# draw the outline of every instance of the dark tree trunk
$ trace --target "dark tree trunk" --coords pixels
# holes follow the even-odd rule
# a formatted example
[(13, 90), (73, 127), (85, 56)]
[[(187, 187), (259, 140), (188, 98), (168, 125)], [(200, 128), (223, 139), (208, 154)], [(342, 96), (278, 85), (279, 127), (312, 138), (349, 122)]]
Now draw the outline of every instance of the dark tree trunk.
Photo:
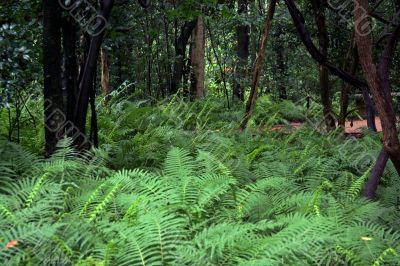
[[(321, 101), (323, 108), (323, 112), (326, 126), (328, 131), (329, 131), (335, 128), (335, 119), (332, 113), (332, 107), (330, 95), (329, 80), (329, 71), (327, 67), (321, 65), (319, 66), (320, 84)], [(328, 54), (329, 42), (329, 38), (326, 25), (325, 12), (325, 8), (323, 2), (320, 0), (311, 0), (315, 16), (315, 20), (317, 27), (318, 31), (318, 35), (320, 50), (323, 56), (327, 58)]]
[(168, 19), (166, 15), (166, 11), (165, 9), (164, 2), (162, 2), (163, 16), (163, 20), (165, 40), (166, 56), (166, 60), (165, 69), (166, 67), (167, 83), (169, 85), (165, 88), (170, 88), (171, 86), (171, 81), (172, 77), (171, 72), (171, 66), (170, 62), (171, 62), (170, 42), (169, 27), (169, 23)]
[(90, 135), (90, 139), (93, 144), (94, 148), (98, 148), (99, 144), (98, 138), (98, 134), (97, 115), (95, 101), (97, 84), (96, 79), (96, 72), (93, 79), (93, 84), (90, 96), (91, 119)]
[[(242, 24), (237, 26), (236, 30), (237, 44), (236, 50), (237, 56), (237, 62), (235, 70), (235, 75), (233, 87), (233, 96), (240, 100), (240, 101), (244, 101), (244, 86), (246, 79), (247, 68), (249, 53), (249, 33), (250, 29), (249, 25)], [(241, 15), (245, 14), (248, 10), (248, 0), (238, 0), (238, 14)]]
[[(350, 88), (351, 90), (351, 85), (343, 81), (342, 87), (341, 87), (340, 110), (338, 121), (338, 126), (342, 127), (344, 131), (345, 126), (345, 122), (348, 114), (349, 96)], [(349, 50), (345, 59), (345, 63), (343, 64), (345, 65), (344, 69), (348, 70), (350, 74), (354, 76), (356, 73), (359, 62), (358, 58), (358, 54), (355, 46), (353, 38), (352, 37)], [(351, 66), (348, 65), (351, 64)]]
[(63, 38), (64, 64), (64, 76), (65, 80), (64, 84), (67, 96), (67, 102), (65, 110), (66, 115), (68, 121), (73, 121), (74, 109), (76, 106), (76, 98), (78, 87), (78, 69), (76, 51), (76, 38), (77, 32), (73, 22), (68, 19), (64, 19), (62, 28)]
[(147, 91), (148, 95), (152, 96), (152, 76), (153, 56), (153, 50), (152, 52), (153, 40), (154, 40), (150, 34), (149, 30), (150, 30), (149, 14), (148, 13), (146, 9), (146, 18), (145, 20), (146, 24), (145, 31), (146, 35), (147, 53), (147, 68), (146, 73), (147, 71), (146, 79), (146, 83)]
[(383, 149), (382, 149), (379, 154), (378, 158), (366, 184), (364, 190), (363, 195), (367, 198), (371, 200), (375, 198), (380, 179), (383, 174), (389, 157), (388, 156), (387, 152)]
[(187, 45), (192, 32), (196, 25), (197, 20), (195, 19), (189, 22), (185, 22), (181, 29), (181, 35), (177, 39), (175, 45), (175, 53), (174, 70), (173, 77), (171, 83), (170, 93), (174, 94), (177, 92), (180, 85), (184, 70), (185, 66), (186, 48)]
[(44, 82), (44, 112), (45, 134), (45, 155), (49, 156), (55, 151), (56, 145), (60, 137), (63, 133), (63, 128), (66, 118), (64, 114), (63, 94), (61, 86), (61, 13), (58, 1), (50, 0), (43, 0), (43, 60)]
[(375, 118), (375, 113), (372, 100), (367, 89), (368, 88), (363, 88), (362, 91), (363, 98), (367, 111), (367, 124), (368, 128), (372, 130), (372, 131), (376, 131)]
[[(79, 93), (77, 103), (77, 107), (75, 111), (74, 120), (74, 124), (77, 129), (83, 136), (85, 133), (85, 129), (87, 113), (89, 102), (90, 95), (93, 83), (93, 79), (96, 71), (97, 61), (100, 50), (101, 45), (105, 31), (105, 22), (108, 21), (115, 0), (102, 0), (99, 15), (96, 21), (96, 25), (98, 25), (90, 41), (90, 46), (89, 51), (82, 74), (82, 78), (79, 83)], [(77, 146), (81, 146), (86, 140), (82, 137), (75, 140)]]

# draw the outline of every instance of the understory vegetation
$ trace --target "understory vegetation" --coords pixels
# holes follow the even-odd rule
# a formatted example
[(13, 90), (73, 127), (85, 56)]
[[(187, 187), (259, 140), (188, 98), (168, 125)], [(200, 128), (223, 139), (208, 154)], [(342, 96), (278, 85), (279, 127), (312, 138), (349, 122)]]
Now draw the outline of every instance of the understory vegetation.
[[(369, 201), (360, 195), (373, 164), (367, 160), (360, 168), (360, 162), (355, 163), (353, 155), (360, 151), (374, 159), (379, 151), (380, 143), (378, 134), (367, 131), (361, 140), (347, 139), (337, 132), (323, 133), (314, 129), (320, 107), (314, 106), (311, 113), (302, 105), (289, 102), (268, 103), (269, 109), (261, 108), (268, 97), (261, 98), (253, 118), (245, 132), (239, 134), (237, 128), (244, 113), (227, 110), (218, 99), (188, 103), (176, 97), (152, 107), (145, 101), (115, 101), (112, 108), (100, 108), (99, 113), (100, 137), (102, 145), (83, 154), (73, 149), (69, 138), (61, 140), (55, 153), (48, 160), (38, 155), (40, 144), (26, 145), (34, 138), (24, 140), (24, 147), (1, 139), (0, 148), (0, 265), (7, 265), (397, 265), (400, 260), (400, 184), (392, 164), (388, 164), (379, 187), (376, 201)], [(299, 129), (285, 128), (273, 131), (273, 125), (299, 119), (305, 122)]]
[(400, 0), (120, 0), (0, 0), (0, 266), (321, 266), (400, 266), (400, 19)]

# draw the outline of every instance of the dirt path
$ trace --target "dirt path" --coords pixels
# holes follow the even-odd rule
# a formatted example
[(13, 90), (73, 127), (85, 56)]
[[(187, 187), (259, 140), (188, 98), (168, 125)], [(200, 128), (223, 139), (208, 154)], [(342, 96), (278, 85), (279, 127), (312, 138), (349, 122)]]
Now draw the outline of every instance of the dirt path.
[[(362, 128), (367, 127), (367, 120), (354, 120), (351, 126), (351, 121), (347, 121), (345, 124), (345, 132), (348, 134), (358, 134), (362, 133)], [(381, 133), (382, 129), (380, 118), (376, 118), (375, 120), (376, 128), (377, 126), (377, 131)], [(297, 122), (293, 122), (289, 124), (294, 128), (298, 128), (303, 124), (298, 122)], [(283, 128), (287, 125), (276, 125), (272, 128), (273, 131), (278, 130)]]

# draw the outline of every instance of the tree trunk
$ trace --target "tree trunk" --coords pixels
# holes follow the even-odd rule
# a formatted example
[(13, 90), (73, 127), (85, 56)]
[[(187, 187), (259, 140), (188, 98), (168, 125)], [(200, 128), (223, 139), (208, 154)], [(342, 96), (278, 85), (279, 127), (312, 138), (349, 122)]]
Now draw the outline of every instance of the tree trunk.
[(109, 19), (112, 8), (114, 4), (114, 0), (102, 0), (100, 10), (96, 22), (97, 27), (94, 32), (90, 41), (90, 46), (88, 54), (83, 71), (81, 79), (79, 83), (79, 93), (77, 103), (77, 107), (75, 110), (74, 121), (74, 125), (81, 135), (81, 137), (75, 139), (75, 143), (78, 147), (85, 148), (86, 142), (85, 144), (86, 139), (84, 136), (85, 134), (86, 120), (89, 103), (90, 94), (93, 87), (93, 79), (96, 71), (97, 61), (104, 35), (105, 32), (106, 22)]
[[(249, 33), (250, 29), (249, 25), (243, 24), (237, 26), (236, 30), (237, 44), (236, 50), (237, 58), (233, 88), (233, 96), (240, 100), (240, 101), (244, 101), (244, 85), (246, 81), (247, 66), (248, 62), (249, 52)], [(248, 10), (248, 0), (238, 0), (238, 12), (239, 16), (245, 14)]]
[[(396, 126), (396, 118), (390, 93), (390, 87), (388, 77), (388, 65), (391, 59), (390, 57), (391, 52), (386, 51), (391, 48), (386, 47), (379, 67), (381, 71), (379, 73), (377, 67), (374, 62), (372, 47), (372, 42), (369, 35), (370, 31), (368, 13), (368, 0), (355, 0), (355, 10), (354, 14), (355, 24), (355, 37), (361, 64), (364, 74), (374, 98), (375, 104), (381, 120), (383, 135), (383, 146), (386, 152), (387, 152), (397, 171), (400, 175), (400, 143), (398, 138), (398, 134)], [(400, 34), (400, 30), (395, 33), (389, 42), (395, 39), (394, 46)]]
[(281, 99), (287, 99), (286, 80), (285, 80), (287, 72), (287, 53), (285, 45), (285, 41), (282, 37), (284, 33), (282, 26), (278, 24), (276, 27), (275, 35), (276, 41), (275, 49), (276, 59), (277, 61), (275, 75), (276, 73), (277, 86), (280, 100)]
[[(375, 198), (377, 189), (382, 175), (383, 175), (389, 157), (387, 153), (383, 147), (378, 157), (377, 161), (367, 182), (364, 189), (364, 196), (371, 200)], [(396, 30), (392, 35), (388, 43), (385, 47), (379, 66), (379, 71), (382, 80), (386, 80), (387, 84), (389, 84), (389, 64), (391, 63), (395, 48), (396, 44), (399, 38), (399, 31), (400, 27), (398, 26)], [(398, 14), (400, 10), (400, 0), (396, 0), (396, 13)], [(390, 86), (388, 92), (386, 92), (387, 97), (391, 97), (390, 93)]]
[[(338, 126), (343, 128), (343, 131), (345, 128), (345, 123), (348, 113), (349, 97), (349, 93), (351, 86), (347, 83), (343, 81), (342, 87), (341, 87), (340, 110), (338, 122)], [(355, 46), (354, 48), (354, 40), (352, 39), (351, 41), (349, 50), (346, 56), (344, 65), (345, 65), (344, 69), (348, 69), (349, 73), (354, 76), (356, 73), (359, 62), (358, 57), (357, 50)], [(349, 64), (351, 64), (350, 68)]]
[(363, 195), (367, 198), (371, 200), (375, 198), (380, 179), (383, 174), (388, 160), (388, 156), (387, 152), (383, 149), (382, 149), (379, 154), (378, 158), (366, 184), (364, 188), (364, 190)]
[(49, 156), (54, 153), (58, 141), (63, 133), (63, 129), (66, 118), (64, 113), (63, 96), (61, 85), (61, 13), (58, 1), (50, 0), (43, 0), (43, 61), (44, 83), (44, 112), (45, 134), (45, 155)]
[(175, 52), (174, 71), (170, 91), (172, 94), (177, 92), (180, 85), (184, 70), (185, 65), (186, 49), (188, 42), (192, 32), (196, 25), (196, 19), (189, 22), (185, 22), (181, 30), (181, 35), (177, 39), (175, 45)]
[(205, 68), (205, 37), (203, 17), (199, 16), (197, 19), (196, 27), (193, 31), (192, 38), (191, 61), (191, 89), (192, 93), (191, 94), (197, 98), (201, 98), (204, 97)]
[(312, 41), (311, 36), (309, 32), (305, 26), (305, 22), (304, 18), (301, 13), (296, 6), (293, 0), (284, 0), (287, 7), (293, 20), (300, 37), (303, 43), (311, 56), (315, 60), (320, 64), (328, 68), (331, 73), (332, 74), (337, 76), (346, 82), (356, 87), (362, 91), (364, 98), (365, 103), (367, 107), (368, 112), (368, 127), (372, 128), (372, 125), (374, 125), (374, 121), (370, 119), (375, 116), (372, 112), (373, 110), (370, 98), (368, 92), (368, 85), (354, 76), (340, 69), (327, 60), (327, 59), (317, 48)]
[(147, 68), (146, 83), (147, 91), (149, 96), (152, 96), (152, 75), (153, 57), (153, 53), (152, 48), (154, 39), (150, 35), (150, 27), (149, 16), (147, 11), (146, 9), (145, 24), (145, 30), (147, 49)]
[(63, 19), (62, 32), (63, 39), (64, 65), (64, 79), (63, 86), (65, 90), (66, 94), (67, 101), (65, 111), (66, 116), (68, 121), (72, 121), (73, 117), (74, 109), (76, 105), (76, 97), (78, 86), (78, 65), (76, 53), (76, 38), (77, 32), (75, 27), (74, 22), (69, 19)]
[(264, 25), (260, 48), (255, 61), (254, 66), (252, 77), (251, 89), (250, 94), (248, 101), (246, 105), (246, 113), (244, 118), (240, 126), (240, 131), (242, 131), (246, 128), (249, 121), (253, 112), (255, 103), (257, 97), (257, 93), (260, 76), (265, 55), (265, 51), (268, 39), (272, 24), (272, 22), (275, 11), (277, 0), (271, 0), (270, 3), (267, 14), (267, 17)]
[[(335, 119), (332, 112), (332, 106), (330, 97), (329, 78), (329, 71), (327, 67), (320, 65), (319, 67), (320, 85), (321, 101), (323, 108), (323, 112), (326, 126), (328, 131), (335, 129)], [(315, 16), (315, 20), (318, 30), (318, 35), (320, 50), (323, 56), (328, 57), (329, 38), (326, 25), (325, 13), (325, 9), (323, 4), (321, 0), (312, 0), (311, 2), (313, 7)]]
[(109, 57), (107, 53), (104, 49), (101, 49), (101, 84), (102, 92), (104, 99), (104, 105), (107, 106), (108, 106), (110, 100), (110, 96), (109, 77)]

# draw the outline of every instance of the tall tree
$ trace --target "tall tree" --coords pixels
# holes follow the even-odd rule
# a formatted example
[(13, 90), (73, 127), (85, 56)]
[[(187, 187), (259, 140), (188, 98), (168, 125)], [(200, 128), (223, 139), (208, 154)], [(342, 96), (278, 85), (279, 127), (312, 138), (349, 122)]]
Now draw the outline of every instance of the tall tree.
[[(84, 148), (88, 147), (85, 136), (87, 111), (90, 103), (92, 111), (92, 130), (95, 141), (97, 132), (96, 116), (94, 108), (95, 86), (97, 62), (106, 27), (114, 4), (114, 0), (100, 0), (100, 8), (91, 32), (85, 31), (82, 44), (84, 55), (78, 72), (76, 53), (78, 44), (76, 40), (77, 30), (72, 19), (68, 18), (61, 19), (62, 7), (66, 10), (81, 8), (79, 2), (43, 0), (43, 39), (44, 83), (44, 94), (45, 104), (44, 108), (45, 122), (45, 150), (47, 157), (54, 152), (57, 142), (65, 133), (73, 136), (75, 144)], [(62, 83), (67, 91), (67, 101), (63, 100)], [(139, 0), (140, 4), (145, 7), (150, 6), (150, 1)], [(63, 53), (63, 76), (61, 65), (61, 49)]]
[[(73, 123), (77, 129), (80, 133), (85, 134), (86, 130), (86, 122), (87, 112), (89, 105), (90, 94), (93, 89), (93, 83), (95, 75), (97, 65), (97, 61), (99, 54), (105, 31), (106, 24), (109, 19), (114, 4), (114, 0), (102, 0), (100, 3), (100, 10), (97, 17), (96, 22), (96, 27), (94, 32), (90, 40), (89, 50), (86, 58), (85, 63), (81, 77), (79, 81), (79, 91), (77, 101), (77, 106), (75, 110)], [(80, 138), (76, 139), (76, 143), (79, 147), (85, 139)]]
[(56, 145), (61, 135), (60, 133), (64, 130), (63, 127), (65, 121), (63, 95), (61, 84), (61, 10), (58, 1), (50, 0), (43, 0), (43, 62), (44, 84), (44, 107), (45, 129), (45, 152), (46, 156), (50, 156), (55, 150)]
[(376, 107), (381, 120), (383, 133), (383, 146), (388, 155), (400, 175), (400, 144), (398, 136), (398, 132), (396, 126), (396, 116), (393, 108), (393, 104), (390, 92), (391, 90), (389, 80), (389, 66), (392, 60), (396, 45), (400, 37), (400, 25), (397, 26), (386, 45), (378, 65), (374, 64), (373, 51), (373, 47), (370, 35), (369, 16), (368, 12), (369, 8), (368, 0), (355, 0), (354, 20), (355, 26), (355, 38), (357, 45), (358, 51), (363, 72), (373, 96)]
[[(328, 130), (331, 130), (335, 128), (335, 119), (332, 112), (332, 106), (330, 94), (329, 81), (329, 72), (328, 68), (323, 65), (319, 65), (320, 90), (321, 100), (325, 122)], [(311, 3), (314, 11), (315, 19), (318, 31), (318, 37), (320, 50), (323, 56), (328, 57), (329, 39), (326, 23), (325, 14), (325, 5), (327, 4), (325, 0), (312, 0)]]
[(192, 36), (191, 58), (190, 63), (191, 61), (191, 89), (192, 93), (191, 94), (197, 98), (202, 98), (204, 95), (205, 70), (205, 30), (203, 18), (202, 16), (197, 17), (196, 26), (193, 31)]
[(195, 20), (185, 22), (181, 28), (181, 32), (180, 36), (176, 39), (175, 48), (174, 71), (171, 83), (170, 93), (176, 93), (181, 83), (182, 75), (183, 77), (184, 72), (186, 53), (186, 48), (191, 34), (197, 23), (197, 19), (193, 19)]
[(267, 44), (270, 31), (272, 26), (272, 22), (275, 11), (277, 0), (271, 0), (269, 4), (267, 15), (263, 29), (260, 48), (255, 61), (253, 70), (251, 88), (249, 98), (246, 105), (246, 113), (244, 118), (240, 126), (240, 131), (242, 131), (246, 128), (249, 121), (253, 112), (255, 103), (256, 101), (261, 72), (265, 56), (265, 52)]
[[(248, 23), (242, 22), (236, 27), (236, 32), (237, 44), (236, 48), (237, 60), (235, 71), (235, 74), (233, 88), (233, 96), (240, 100), (240, 101), (244, 101), (244, 85), (246, 81), (247, 66), (248, 62), (249, 54), (249, 46), (250, 36), (249, 38), (250, 26), (246, 24)], [(248, 10), (248, 0), (238, 0), (238, 15), (242, 16), (246, 14)]]

